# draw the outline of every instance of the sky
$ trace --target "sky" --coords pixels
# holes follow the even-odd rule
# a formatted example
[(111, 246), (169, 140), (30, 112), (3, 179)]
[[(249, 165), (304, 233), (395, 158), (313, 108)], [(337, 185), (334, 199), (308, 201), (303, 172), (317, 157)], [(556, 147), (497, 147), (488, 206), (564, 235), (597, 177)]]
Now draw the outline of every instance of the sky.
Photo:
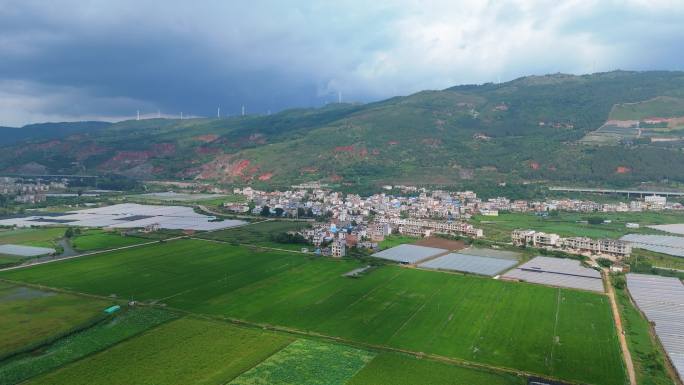
[(115, 1), (63, 0), (0, 0), (0, 125), (15, 126), (36, 122), (101, 119), (111, 121), (134, 118), (139, 109), (142, 116), (216, 116), (220, 105), (222, 116), (239, 114), (244, 104), (247, 114), (263, 114), (288, 108), (320, 106), (337, 100), (367, 102), (429, 89), (443, 89), (454, 85), (504, 81), (523, 76), (562, 72), (577, 74), (615, 70), (684, 70), (684, 1), (678, 0), (497, 0), (432, 0), (349, 0), (323, 1), (275, 0), (227, 1), (119, 0)]

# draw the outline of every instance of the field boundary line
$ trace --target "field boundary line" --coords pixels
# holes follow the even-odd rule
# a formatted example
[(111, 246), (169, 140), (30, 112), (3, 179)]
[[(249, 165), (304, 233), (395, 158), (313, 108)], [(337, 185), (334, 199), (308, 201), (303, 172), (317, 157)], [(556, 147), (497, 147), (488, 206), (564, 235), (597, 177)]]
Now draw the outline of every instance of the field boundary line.
[(0, 271), (8, 271), (31, 267), (68, 260), (100, 254), (117, 251), (133, 248), (139, 247), (146, 246), (163, 242), (173, 241), (186, 238), (190, 236), (185, 235), (159, 240), (154, 240), (137, 244), (130, 245), (109, 249), (93, 251), (71, 256), (61, 258), (57, 258), (45, 261), (16, 266), (9, 267), (0, 269)]
[[(561, 288), (558, 288), (557, 291), (558, 292), (557, 297), (557, 303), (555, 315), (554, 326), (552, 340), (551, 350), (549, 360), (549, 368), (553, 371), (553, 357), (555, 349), (556, 344), (557, 332), (557, 328), (558, 326), (561, 301)], [(634, 385), (636, 384), (631, 384)]]
[[(191, 311), (163, 305), (140, 301), (137, 306), (144, 306), (157, 308), (175, 313), (202, 319), (226, 322), (239, 326), (272, 331), (301, 337), (316, 338), (352, 346), (379, 351), (398, 353), (409, 355), (419, 358), (425, 358), (436, 361), (467, 368), (471, 368), (493, 372), (506, 373), (526, 377), (538, 377), (553, 381), (558, 381), (570, 385), (581, 385), (576, 381), (563, 379), (551, 376), (503, 366), (498, 366), (456, 358), (392, 347), (385, 345), (372, 344), (329, 335), (321, 333), (282, 326), (256, 322), (225, 316), (191, 312)], [(36, 284), (10, 280), (0, 278), (0, 282), (5, 282), (17, 285), (33, 287), (44, 290), (62, 293), (126, 303), (124, 299), (86, 293)]]
[(623, 359), (628, 375), (630, 385), (637, 385), (636, 375), (632, 358), (627, 342), (624, 328), (622, 322), (614, 290), (614, 289), (605, 269), (602, 273), (608, 294), (610, 304), (613, 315), (615, 327), (617, 333), (620, 346), (622, 351)]
[(341, 337), (333, 336), (321, 333), (274, 325), (254, 322), (219, 315), (201, 314), (174, 308), (167, 309), (180, 312), (190, 316), (210, 320), (228, 322), (238, 326), (266, 330), (283, 333), (306, 338), (315, 338), (355, 347), (382, 352), (398, 353), (445, 363), (466, 368), (476, 369), (485, 371), (511, 374), (524, 377), (535, 377), (542, 378), (553, 381), (558, 381), (570, 385), (580, 385), (578, 381), (567, 380), (543, 374), (533, 373), (518, 369), (501, 366), (497, 366), (456, 358), (392, 347), (387, 345), (380, 345), (351, 340)]

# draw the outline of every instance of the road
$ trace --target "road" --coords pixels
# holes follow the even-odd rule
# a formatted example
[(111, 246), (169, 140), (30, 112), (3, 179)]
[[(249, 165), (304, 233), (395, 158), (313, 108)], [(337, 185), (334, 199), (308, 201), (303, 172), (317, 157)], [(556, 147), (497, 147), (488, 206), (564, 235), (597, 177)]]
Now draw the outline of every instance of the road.
[(630, 385), (637, 385), (636, 376), (632, 358), (627, 343), (624, 329), (622, 323), (618, 306), (614, 289), (608, 275), (608, 271), (604, 269), (603, 275), (611, 305), (620, 344), (629, 378)]

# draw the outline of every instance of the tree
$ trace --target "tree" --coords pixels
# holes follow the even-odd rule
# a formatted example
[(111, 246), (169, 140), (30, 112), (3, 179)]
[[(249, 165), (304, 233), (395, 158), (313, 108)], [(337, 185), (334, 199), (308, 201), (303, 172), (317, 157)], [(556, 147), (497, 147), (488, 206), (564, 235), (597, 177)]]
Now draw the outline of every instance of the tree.
[(299, 207), (297, 210), (297, 215), (298, 217), (302, 217), (306, 216), (306, 212), (304, 208)]
[(592, 225), (598, 225), (603, 223), (604, 222), (604, 218), (599, 216), (592, 216), (587, 219), (587, 222)]
[(284, 209), (283, 209), (279, 207), (277, 208), (275, 208), (275, 214), (277, 217), (281, 217), (283, 215)]
[(262, 207), (261, 212), (261, 216), (269, 216), (270, 214), (270, 210), (269, 206), (266, 205)]
[(72, 238), (74, 234), (74, 232), (72, 228), (70, 227), (68, 227), (65, 232), (64, 235), (65, 238)]

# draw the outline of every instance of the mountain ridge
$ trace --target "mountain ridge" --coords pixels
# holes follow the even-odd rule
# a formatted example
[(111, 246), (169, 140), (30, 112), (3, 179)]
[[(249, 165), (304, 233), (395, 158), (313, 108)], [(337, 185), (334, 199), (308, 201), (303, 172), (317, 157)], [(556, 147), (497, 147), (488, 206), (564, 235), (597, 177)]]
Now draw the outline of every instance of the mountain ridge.
[(654, 71), (618, 71), (589, 75), (558, 74), (524, 77), (500, 84), (462, 85), (440, 90), (423, 91), (367, 104), (331, 104), (321, 108), (297, 108), (266, 116), (252, 116), (217, 119), (154, 119), (114, 123), (90, 132), (83, 130), (56, 138), (34, 140), (7, 146), (0, 156), (0, 171), (12, 172), (31, 162), (45, 166), (50, 172), (67, 173), (85, 170), (101, 173), (114, 173), (142, 179), (197, 179), (240, 184), (285, 184), (314, 180), (351, 184), (375, 184), (396, 181), (413, 181), (417, 183), (449, 183), (472, 180), (505, 182), (546, 181), (573, 183), (628, 185), (643, 182), (684, 182), (684, 142), (650, 143), (628, 140), (599, 147), (580, 142), (584, 136), (604, 125), (614, 105), (640, 102), (659, 97), (684, 98), (684, 72)]

